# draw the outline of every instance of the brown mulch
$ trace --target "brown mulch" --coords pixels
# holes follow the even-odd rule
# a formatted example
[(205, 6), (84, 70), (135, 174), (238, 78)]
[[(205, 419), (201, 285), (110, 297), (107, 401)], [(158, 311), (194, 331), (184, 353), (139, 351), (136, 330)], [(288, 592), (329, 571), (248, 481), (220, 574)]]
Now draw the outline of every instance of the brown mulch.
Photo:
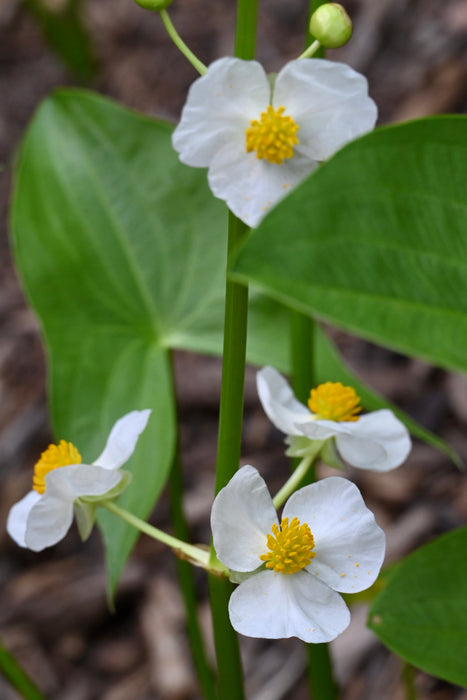
[[(0, 292), (0, 587), (0, 639), (15, 654), (50, 700), (195, 700), (200, 697), (189, 656), (173, 557), (158, 544), (142, 537), (124, 573), (114, 615), (106, 608), (103, 554), (98, 532), (83, 546), (74, 530), (57, 546), (38, 555), (18, 548), (6, 535), (4, 525), (9, 507), (29, 489), (32, 465), (50, 438), (46, 399), (46, 366), (37, 323), (25, 302), (11, 262), (6, 230), (11, 164), (17, 144), (38, 102), (56, 86), (75, 84), (72, 76), (47, 48), (38, 29), (19, 0), (0, 0), (0, 169)], [(349, 63), (367, 76), (383, 123), (449, 111), (467, 111), (467, 0), (352, 0), (346, 5), (355, 22), (354, 39), (334, 56)], [(94, 88), (138, 110), (176, 119), (195, 72), (171, 44), (159, 20), (128, 0), (87, 0), (86, 17), (101, 64)], [(388, 537), (388, 562), (394, 561), (429, 539), (467, 521), (467, 476), (457, 470), (444, 454), (417, 442), (406, 465), (385, 475), (351, 472)], [(440, 370), (333, 331), (333, 335), (350, 364), (375, 388), (409, 412), (415, 419), (447, 440), (467, 460), (467, 378)], [(186, 510), (194, 541), (209, 542), (208, 516), (213, 494), (220, 360), (179, 353), (176, 362), (186, 494)], [(402, 700), (401, 662), (384, 648), (365, 626), (366, 609), (354, 607), (351, 628), (332, 644), (343, 700)], [(248, 700), (306, 699), (305, 662), (302, 645), (294, 639), (271, 642), (242, 638)], [(171, 15), (182, 36), (205, 63), (233, 51), (234, 0), (175, 0)], [(261, 4), (258, 57), (271, 72), (300, 53), (307, 0), (271, 0)], [(281, 436), (271, 428), (259, 405), (254, 388), (254, 370), (248, 370), (243, 460), (259, 467), (273, 488), (285, 469)], [(417, 671), (419, 699), (467, 700), (467, 692)], [(200, 618), (212, 658), (212, 643), (204, 574), (197, 571), (200, 594)], [(154, 523), (168, 528), (168, 506), (164, 497), (155, 508)], [(13, 700), (19, 697), (0, 677), (0, 700)]]

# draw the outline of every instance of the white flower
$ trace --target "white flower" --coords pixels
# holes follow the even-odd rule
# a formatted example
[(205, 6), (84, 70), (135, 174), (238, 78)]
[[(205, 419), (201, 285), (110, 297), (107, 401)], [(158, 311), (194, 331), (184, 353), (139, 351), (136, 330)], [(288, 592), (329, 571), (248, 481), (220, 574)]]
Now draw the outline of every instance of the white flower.
[(81, 457), (75, 446), (62, 440), (58, 445), (50, 445), (35, 466), (32, 490), (9, 510), (7, 529), (10, 535), (20, 546), (39, 551), (55, 544), (65, 536), (71, 526), (74, 511), (82, 538), (89, 536), (94, 520), (95, 504), (104, 497), (115, 498), (129, 482), (131, 475), (119, 469), (132, 455), (139, 436), (145, 428), (151, 412), (149, 409), (141, 411), (133, 411), (125, 415), (114, 424), (103, 452), (91, 465), (81, 464)]
[[(339, 383), (324, 383), (310, 392), (309, 409), (297, 400), (285, 379), (273, 367), (265, 367), (257, 373), (257, 383), (258, 393), (265, 412), (274, 425), (288, 436), (287, 441), (290, 446), (288, 454), (294, 456), (303, 456), (307, 454), (316, 454), (320, 449), (320, 441), (325, 449), (330, 446), (329, 440), (335, 437), (335, 445), (340, 456), (352, 466), (377, 471), (387, 471), (398, 467), (407, 457), (411, 447), (411, 440), (406, 428), (389, 409), (378, 410), (359, 417), (359, 399), (354, 390)], [(326, 462), (326, 452), (322, 455)]]
[(225, 201), (234, 214), (250, 226), (256, 227), (266, 212), (317, 167), (320, 162), (328, 158), (346, 143), (373, 129), (377, 118), (377, 108), (369, 96), (366, 79), (346, 65), (319, 59), (303, 59), (290, 62), (278, 73), (273, 87), (261, 64), (226, 56), (212, 63), (205, 74), (191, 85), (179, 124), (173, 134), (173, 145), (183, 163), (196, 167), (208, 167), (208, 181), (214, 195)]
[(339, 635), (349, 624), (350, 614), (339, 592), (352, 593), (364, 590), (376, 580), (384, 558), (385, 536), (366, 507), (358, 489), (352, 482), (340, 477), (331, 477), (302, 488), (291, 496), (284, 506), (280, 527), (274, 506), (264, 481), (255, 468), (249, 465), (240, 469), (214, 500), (211, 517), (211, 525), (216, 553), (221, 562), (235, 572), (250, 573), (233, 593), (229, 602), (229, 616), (234, 629), (247, 636), (267, 638), (298, 637), (307, 642), (327, 642)]

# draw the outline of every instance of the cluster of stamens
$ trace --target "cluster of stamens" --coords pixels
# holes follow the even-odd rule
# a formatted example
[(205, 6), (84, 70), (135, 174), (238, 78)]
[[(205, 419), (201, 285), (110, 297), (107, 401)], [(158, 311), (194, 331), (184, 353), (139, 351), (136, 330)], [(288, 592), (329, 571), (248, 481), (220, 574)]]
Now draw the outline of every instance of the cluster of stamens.
[(267, 568), (283, 574), (292, 574), (301, 570), (310, 563), (315, 556), (314, 547), (314, 538), (307, 523), (300, 524), (299, 518), (295, 517), (290, 521), (287, 517), (282, 519), (280, 526), (272, 524), (272, 534), (267, 534), (267, 544), (269, 552), (259, 557), (265, 562)]
[(261, 113), (259, 120), (252, 120), (245, 133), (246, 137), (246, 149), (248, 153), (255, 151), (257, 159), (265, 159), (272, 163), (281, 165), (284, 159), (292, 158), (294, 154), (294, 146), (299, 143), (296, 133), (299, 127), (291, 117), (283, 114), (286, 109), (282, 106), (275, 109), (270, 104), (265, 112)]
[(354, 422), (358, 420), (362, 408), (360, 404), (360, 398), (352, 387), (345, 386), (340, 383), (327, 382), (311, 390), (310, 397), (308, 401), (308, 405), (310, 409), (318, 418), (336, 421), (345, 421)]
[(34, 466), (33, 487), (38, 493), (43, 494), (46, 488), (45, 483), (45, 478), (48, 473), (54, 469), (72, 464), (81, 464), (81, 455), (75, 446), (71, 443), (61, 440), (58, 445), (52, 444), (42, 453), (40, 458)]

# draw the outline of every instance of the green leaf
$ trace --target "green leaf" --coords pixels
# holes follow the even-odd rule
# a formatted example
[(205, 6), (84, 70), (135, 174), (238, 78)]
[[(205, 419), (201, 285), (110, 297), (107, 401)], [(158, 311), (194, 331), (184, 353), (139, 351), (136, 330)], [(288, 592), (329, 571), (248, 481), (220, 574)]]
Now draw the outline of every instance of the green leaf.
[(65, 0), (59, 3), (51, 3), (46, 0), (23, 0), (24, 4), (43, 31), (44, 36), (50, 47), (68, 66), (77, 78), (88, 81), (96, 75), (97, 62), (90, 35), (83, 21), (83, 11), (82, 0)]
[(467, 527), (449, 533), (424, 546), (411, 555), (399, 565), (370, 609), (369, 626), (387, 646), (407, 661), (433, 675), (463, 686), (467, 686), (467, 534)]
[(467, 371), (467, 198), (467, 116), (431, 118), (378, 130), (350, 144), (323, 165), (275, 208), (252, 234), (239, 254), (232, 271), (233, 279), (251, 282), (270, 295), (306, 313), (310, 313), (373, 341), (451, 369)]
[(0, 673), (6, 678), (13, 688), (15, 688), (24, 700), (47, 700), (44, 696), (19, 664), (13, 655), (0, 643)]

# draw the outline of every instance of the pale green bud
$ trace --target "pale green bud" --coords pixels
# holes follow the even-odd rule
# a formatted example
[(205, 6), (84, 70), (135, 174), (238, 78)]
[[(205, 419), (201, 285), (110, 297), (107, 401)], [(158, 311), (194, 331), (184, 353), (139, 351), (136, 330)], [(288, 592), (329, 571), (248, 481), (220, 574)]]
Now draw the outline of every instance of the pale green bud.
[(172, 2), (172, 0), (135, 0), (136, 3), (145, 9), (159, 12), (169, 6)]
[(352, 22), (342, 5), (335, 3), (326, 3), (318, 8), (313, 14), (310, 20), (310, 32), (320, 43), (324, 48), (338, 48), (347, 43), (352, 34)]

